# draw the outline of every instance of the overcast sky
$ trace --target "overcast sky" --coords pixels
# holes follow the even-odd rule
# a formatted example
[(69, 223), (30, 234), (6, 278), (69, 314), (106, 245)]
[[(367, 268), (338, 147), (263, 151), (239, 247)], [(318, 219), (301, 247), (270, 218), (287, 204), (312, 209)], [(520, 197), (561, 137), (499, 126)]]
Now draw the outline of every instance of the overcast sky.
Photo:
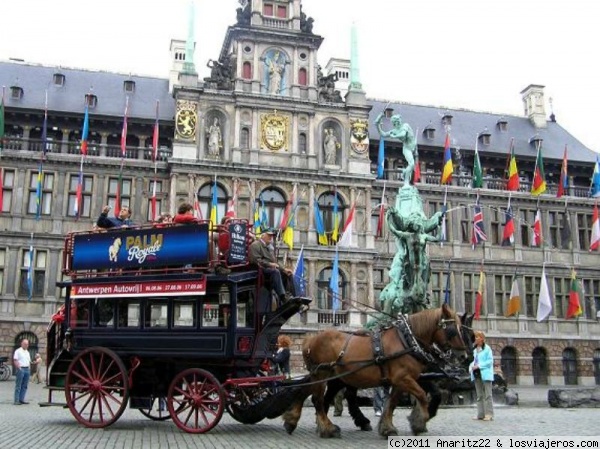
[[(551, 97), (557, 121), (585, 145), (600, 153), (600, 130), (596, 129), (600, 91), (597, 84), (600, 79), (599, 58), (600, 28), (595, 0), (368, 0), (303, 0), (303, 12), (315, 19), (314, 32), (326, 38), (319, 53), (319, 63), (324, 66), (330, 57), (350, 58), (350, 28), (353, 20), (358, 26), (361, 80), (369, 97), (429, 105), (519, 115), (524, 114), (520, 92), (530, 84), (544, 84), (546, 100)], [(169, 46), (171, 38), (185, 39), (187, 35), (189, 0), (12, 0), (3, 2), (0, 44), (0, 59), (20, 58), (30, 62), (167, 77), (170, 66)], [(218, 57), (226, 27), (235, 23), (237, 0), (195, 0), (196, 65), (201, 77), (207, 75), (206, 60)]]

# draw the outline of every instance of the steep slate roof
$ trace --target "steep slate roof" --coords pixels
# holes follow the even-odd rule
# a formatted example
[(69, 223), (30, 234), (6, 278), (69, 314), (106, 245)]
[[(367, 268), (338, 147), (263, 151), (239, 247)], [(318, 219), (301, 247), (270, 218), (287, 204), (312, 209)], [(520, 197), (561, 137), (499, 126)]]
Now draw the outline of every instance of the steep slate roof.
[[(126, 96), (129, 95), (129, 116), (144, 119), (154, 119), (156, 100), (160, 101), (159, 120), (174, 121), (175, 103), (168, 91), (169, 79), (79, 69), (56, 67), (14, 62), (0, 61), (0, 86), (5, 86), (5, 107), (32, 110), (44, 110), (45, 91), (48, 90), (48, 111), (71, 113), (79, 111), (83, 114), (86, 93), (92, 93), (98, 97), (97, 106), (89, 111), (91, 116), (109, 116), (122, 117), (125, 109)], [(20, 100), (12, 100), (10, 93), (10, 86), (22, 87), (24, 94)], [(53, 85), (53, 76), (56, 72), (65, 75), (65, 82), (62, 87)], [(126, 80), (135, 81), (135, 92), (126, 94), (123, 85)]]
[[(418, 135), (417, 137), (419, 145), (444, 147), (445, 131), (441, 117), (447, 113), (452, 116), (451, 137), (452, 142), (451, 146), (474, 151), (476, 136), (487, 128), (490, 138), (490, 145), (483, 145), (480, 141), (478, 149), (482, 153), (507, 155), (510, 145), (510, 140), (514, 137), (516, 159), (520, 156), (535, 159), (537, 152), (535, 145), (528, 140), (537, 134), (543, 139), (542, 150), (544, 160), (551, 159), (562, 160), (565, 144), (568, 145), (568, 161), (595, 162), (597, 154), (576, 139), (556, 122), (547, 121), (547, 129), (537, 129), (527, 117), (457, 109), (441, 108), (396, 102), (389, 104), (388, 108), (393, 108), (393, 114), (400, 114), (403, 120), (409, 124)], [(382, 112), (388, 103), (381, 100), (368, 100), (372, 107), (370, 118), (369, 131), (372, 138), (377, 139), (379, 134), (374, 122), (378, 114)], [(435, 128), (435, 137), (432, 141), (425, 138), (423, 131), (428, 125)], [(496, 124), (502, 117), (507, 123), (507, 131), (500, 131)], [(384, 118), (382, 123), (385, 130), (390, 128), (389, 120)]]

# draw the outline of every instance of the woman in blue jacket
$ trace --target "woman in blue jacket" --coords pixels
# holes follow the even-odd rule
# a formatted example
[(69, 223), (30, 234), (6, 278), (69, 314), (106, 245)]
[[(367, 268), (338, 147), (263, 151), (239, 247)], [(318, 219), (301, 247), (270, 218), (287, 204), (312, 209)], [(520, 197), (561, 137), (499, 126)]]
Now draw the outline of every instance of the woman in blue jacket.
[(477, 399), (477, 415), (472, 419), (476, 420), (491, 421), (494, 416), (492, 398), (492, 384), (494, 377), (493, 366), (494, 366), (492, 349), (485, 342), (485, 334), (481, 331), (474, 331), (475, 341), (475, 347), (473, 353), (474, 360), (469, 367), (471, 379), (475, 384)]

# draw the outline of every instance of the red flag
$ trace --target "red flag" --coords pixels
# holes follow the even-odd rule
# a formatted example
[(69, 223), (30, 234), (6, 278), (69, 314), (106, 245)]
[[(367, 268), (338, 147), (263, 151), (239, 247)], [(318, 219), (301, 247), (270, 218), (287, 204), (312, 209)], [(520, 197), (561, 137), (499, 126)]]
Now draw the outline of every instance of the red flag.
[(573, 318), (578, 316), (582, 314), (581, 301), (581, 291), (579, 282), (576, 278), (576, 274), (574, 270), (572, 270), (571, 282), (570, 286), (569, 299), (568, 307), (566, 315), (566, 319)]
[(89, 115), (87, 97), (86, 95), (86, 102), (84, 119), (81, 140), (81, 153), (83, 156), (87, 156), (88, 150), (88, 146), (89, 124)]
[(485, 274), (482, 269), (480, 272), (480, 275), (478, 289), (476, 295), (476, 297), (474, 319), (478, 320), (480, 317), (481, 309), (483, 302), (483, 297), (485, 286)]
[(509, 152), (508, 170), (508, 174), (506, 190), (513, 191), (519, 191), (519, 179), (516, 160), (514, 150), (514, 137), (511, 141)]
[(557, 198), (561, 198), (565, 193), (568, 187), (568, 172), (567, 167), (568, 169), (567, 150), (567, 145), (565, 145), (560, 177), (558, 187), (557, 194)]
[(194, 195), (194, 216), (199, 220), (203, 220), (203, 215), (201, 209), (200, 204), (198, 200), (197, 195)]
[(443, 164), (441, 180), (441, 184), (448, 184), (451, 182), (453, 173), (453, 163), (451, 155), (450, 142), (449, 133), (446, 134), (444, 153), (444, 160)]
[(157, 205), (156, 188), (157, 180), (155, 176), (153, 183), (153, 188), (151, 200), (151, 221), (155, 221), (157, 217)]
[(600, 246), (600, 229), (599, 212), (597, 202), (594, 206), (592, 225), (591, 235), (590, 242), (590, 251), (597, 250)]
[[(236, 216), (235, 210), (235, 206), (237, 202), (238, 192), (238, 186), (236, 185), (232, 196), (228, 202), (227, 210), (225, 216), (231, 218), (235, 218)], [(286, 208), (284, 215), (288, 214), (288, 208), (293, 200), (294, 193), (293, 191), (291, 202), (288, 202), (288, 206)], [(286, 217), (285, 226), (279, 226), (284, 229), (288, 222)], [(283, 225), (283, 219), (281, 224)]]
[(116, 190), (115, 201), (114, 211), (115, 217), (119, 217), (121, 206), (122, 181), (122, 165), (121, 163), (121, 168), (119, 174), (117, 182)]
[(413, 178), (413, 184), (420, 182), (421, 178), (421, 173), (419, 160), (418, 153), (416, 155), (415, 162), (415, 166)]
[(3, 210), (3, 168), (0, 167), (0, 214)]
[(514, 221), (512, 213), (512, 208), (509, 203), (505, 213), (505, 221), (503, 235), (502, 246), (511, 246), (514, 242), (514, 233), (515, 229), (514, 225)]
[(384, 214), (385, 192), (385, 182), (382, 194), (382, 198), (380, 206), (379, 214), (376, 233), (376, 237), (382, 237), (383, 235), (383, 225), (385, 213)]
[(543, 242), (542, 234), (541, 217), (541, 213), (539, 209), (538, 209), (536, 213), (533, 228), (533, 246), (541, 247)]

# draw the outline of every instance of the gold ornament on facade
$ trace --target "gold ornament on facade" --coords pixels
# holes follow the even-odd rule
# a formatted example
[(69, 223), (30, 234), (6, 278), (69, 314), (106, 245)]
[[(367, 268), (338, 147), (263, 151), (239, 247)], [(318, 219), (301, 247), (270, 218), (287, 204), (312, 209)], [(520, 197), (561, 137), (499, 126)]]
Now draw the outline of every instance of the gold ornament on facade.
[(271, 150), (276, 151), (288, 148), (289, 128), (289, 118), (278, 114), (275, 110), (273, 114), (266, 114), (261, 116), (261, 137), (262, 147)]
[(198, 119), (197, 112), (197, 103), (183, 100), (177, 100), (175, 121), (176, 137), (181, 139), (195, 142)]
[(351, 127), (351, 137), (350, 141), (352, 150), (356, 153), (362, 155), (367, 153), (369, 146), (368, 123), (366, 120), (358, 119), (354, 119), (350, 121)]

